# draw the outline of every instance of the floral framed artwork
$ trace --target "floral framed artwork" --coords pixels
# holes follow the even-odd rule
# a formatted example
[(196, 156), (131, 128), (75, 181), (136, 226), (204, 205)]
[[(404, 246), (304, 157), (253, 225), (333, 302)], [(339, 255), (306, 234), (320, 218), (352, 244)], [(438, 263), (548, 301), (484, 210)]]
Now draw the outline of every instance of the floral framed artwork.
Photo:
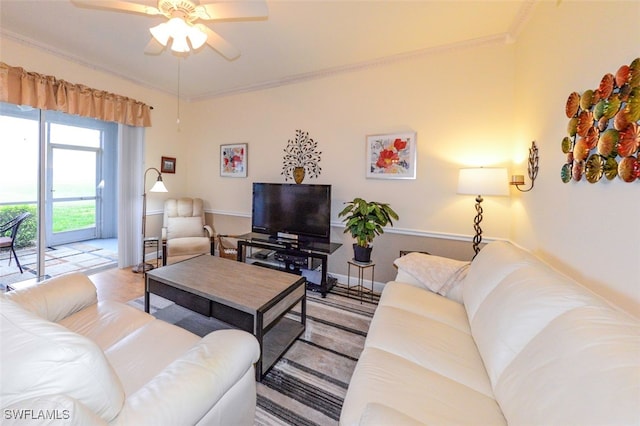
[(416, 133), (414, 132), (371, 135), (366, 136), (366, 178), (392, 179), (416, 179), (416, 160), (417, 156)]
[(248, 144), (244, 143), (240, 144), (226, 144), (220, 146), (220, 175), (224, 177), (247, 177), (247, 150)]
[(161, 159), (161, 173), (176, 173), (176, 158), (162, 156)]

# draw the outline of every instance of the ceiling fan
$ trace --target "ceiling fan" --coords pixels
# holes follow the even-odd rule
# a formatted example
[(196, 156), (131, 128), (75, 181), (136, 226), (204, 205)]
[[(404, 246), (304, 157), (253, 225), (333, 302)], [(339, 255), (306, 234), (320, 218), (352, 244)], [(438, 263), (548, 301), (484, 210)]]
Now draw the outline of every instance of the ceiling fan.
[(269, 15), (265, 1), (249, 1), (200, 3), (192, 0), (158, 0), (157, 7), (125, 1), (111, 0), (102, 1), (88, 0), (71, 0), (75, 5), (88, 8), (101, 9), (154, 16), (159, 15), (165, 17), (169, 20), (149, 29), (153, 36), (145, 49), (146, 54), (160, 54), (170, 43), (170, 47), (174, 52), (183, 53), (198, 49), (206, 43), (215, 50), (230, 60), (237, 58), (240, 53), (236, 48), (200, 21), (236, 20), (240, 19), (263, 18)]

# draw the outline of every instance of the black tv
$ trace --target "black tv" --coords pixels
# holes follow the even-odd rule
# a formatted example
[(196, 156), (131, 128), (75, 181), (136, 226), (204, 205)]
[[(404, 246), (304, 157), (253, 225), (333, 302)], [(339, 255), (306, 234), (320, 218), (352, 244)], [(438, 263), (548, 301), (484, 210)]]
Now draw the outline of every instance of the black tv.
[(329, 243), (330, 239), (331, 191), (331, 185), (305, 184), (257, 183), (253, 184), (252, 211), (252, 232), (266, 235), (272, 239), (286, 239), (310, 242), (322, 242)]

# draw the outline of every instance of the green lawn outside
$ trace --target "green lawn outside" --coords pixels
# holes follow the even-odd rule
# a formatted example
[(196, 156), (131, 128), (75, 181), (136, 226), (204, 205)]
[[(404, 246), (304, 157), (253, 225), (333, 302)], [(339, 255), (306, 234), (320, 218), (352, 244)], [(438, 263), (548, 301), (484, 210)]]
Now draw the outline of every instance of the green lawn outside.
[[(54, 204), (54, 218), (53, 233), (75, 230), (95, 226), (95, 201), (85, 201)], [(36, 238), (37, 225), (36, 216), (36, 207), (32, 204), (24, 204), (22, 205), (0, 206), (0, 225), (5, 223), (23, 212), (27, 211), (31, 213), (31, 217), (25, 220), (20, 227), (16, 243), (16, 247), (25, 247), (33, 245)]]

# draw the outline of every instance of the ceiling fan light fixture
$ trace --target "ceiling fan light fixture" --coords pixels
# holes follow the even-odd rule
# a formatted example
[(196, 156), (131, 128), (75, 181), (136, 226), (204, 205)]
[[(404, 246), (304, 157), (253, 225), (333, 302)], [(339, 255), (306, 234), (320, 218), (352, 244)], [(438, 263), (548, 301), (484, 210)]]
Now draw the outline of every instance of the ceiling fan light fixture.
[(171, 48), (174, 52), (183, 53), (189, 52), (190, 49), (187, 40), (186, 36), (182, 35), (177, 35), (179, 36), (173, 37)]
[(188, 37), (191, 45), (194, 50), (199, 49), (207, 40), (208, 36), (195, 26), (192, 26), (189, 28)]
[(162, 46), (166, 46), (171, 35), (170, 33), (170, 29), (167, 23), (162, 23), (158, 25), (149, 29), (149, 30), (152, 35)]

